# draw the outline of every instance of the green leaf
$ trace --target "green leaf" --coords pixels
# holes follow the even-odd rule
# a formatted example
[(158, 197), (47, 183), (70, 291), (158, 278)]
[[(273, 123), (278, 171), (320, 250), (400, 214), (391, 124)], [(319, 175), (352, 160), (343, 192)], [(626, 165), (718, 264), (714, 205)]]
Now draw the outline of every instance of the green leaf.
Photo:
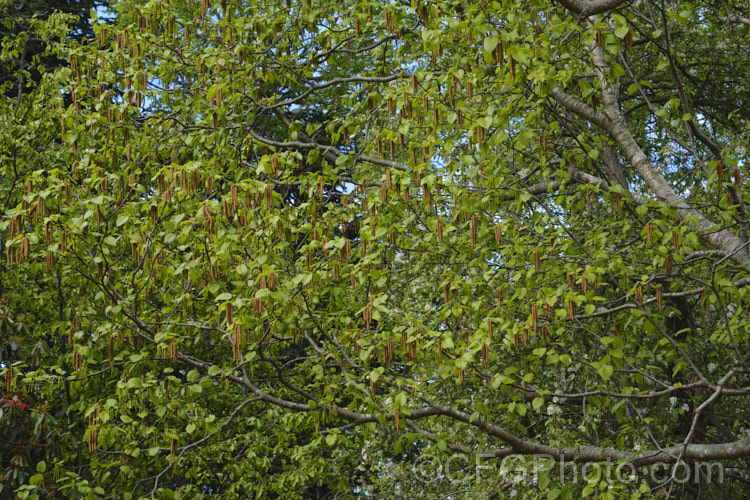
[[(665, 377), (689, 399), (706, 398), (684, 373), (693, 364), (715, 384), (749, 339), (747, 256), (737, 250), (744, 210), (725, 190), (747, 193), (748, 105), (746, 39), (712, 8), (666, 0), (646, 23), (632, 2), (605, 13), (589, 27), (565, 9), (510, 2), (278, 2), (259, 10), (232, 2), (116, 2), (105, 20), (88, 6), (57, 15), (53, 0), (35, 0), (33, 18), (20, 11), (4, 17), (0, 51), (0, 182), (3, 267), (0, 309), (0, 371), (6, 390), (0, 409), (0, 454), (20, 463), (4, 469), (3, 493), (43, 496), (53, 486), (59, 497), (176, 498), (209, 491), (239, 498), (265, 498), (322, 487), (332, 497), (348, 497), (364, 483), (371, 498), (389, 497), (416, 484), (424, 497), (444, 496), (445, 485), (470, 498), (488, 490), (471, 463), (462, 469), (477, 482), (448, 478), (445, 461), (450, 447), (493, 442), (485, 421), (553, 449), (609, 448), (629, 454), (648, 426), (662, 443), (682, 442), (669, 408), (640, 416), (624, 411), (634, 395), (647, 395)], [(630, 485), (593, 480), (564, 485), (538, 469), (537, 484), (524, 496), (561, 498), (629, 496)], [(465, 410), (475, 426), (469, 433), (456, 414), (421, 421), (436, 441), (432, 449), (406, 425), (395, 429), (394, 409), (406, 420), (435, 404)], [(696, 121), (721, 147), (721, 162), (694, 163), (682, 137), (687, 121)], [(578, 391), (585, 385), (610, 395), (586, 398), (585, 413), (549, 416), (561, 406), (553, 396)], [(735, 398), (711, 409), (721, 421), (743, 420), (750, 411), (750, 400)], [(608, 90), (623, 90), (613, 119)], [(608, 153), (615, 155), (628, 179), (619, 180)], [(156, 491), (146, 478), (167, 470)], [(363, 466), (351, 481), (352, 456)], [(683, 69), (676, 89), (671, 63)], [(598, 110), (576, 114), (577, 102)], [(13, 443), (33, 443), (17, 454)], [(593, 72), (592, 56), (605, 64)]]
[(540, 397), (535, 397), (532, 402), (532, 406), (535, 411), (538, 411), (544, 404), (544, 398)]
[(526, 415), (527, 409), (527, 405), (526, 405), (522, 403), (517, 403), (515, 406), (515, 413), (516, 413), (522, 417)]
[(490, 53), (494, 52), (499, 42), (498, 38), (494, 36), (490, 36), (485, 38), (483, 44), (485, 52)]

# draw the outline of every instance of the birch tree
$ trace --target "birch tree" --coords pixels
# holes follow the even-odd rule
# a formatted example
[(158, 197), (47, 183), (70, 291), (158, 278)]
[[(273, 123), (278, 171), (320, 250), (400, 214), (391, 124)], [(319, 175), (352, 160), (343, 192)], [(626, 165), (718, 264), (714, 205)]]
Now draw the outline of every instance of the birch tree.
[[(0, 488), (38, 499), (55, 490), (64, 496), (282, 498), (487, 496), (545, 498), (735, 495), (748, 480), (748, 291), (750, 264), (748, 229), (749, 8), (742, 2), (583, 0), (462, 2), (457, 1), (113, 1), (114, 25), (93, 18), (93, 41), (67, 39), (64, 14), (33, 22), (24, 36), (48, 39), (47, 53), (68, 61), (68, 67), (45, 71), (24, 95), (1, 91), (2, 301), (16, 347), (2, 350), (7, 409), (0, 417), (5, 427), (14, 419), (38, 420), (39, 433), (10, 450)], [(566, 473), (563, 464), (571, 462), (629, 474), (607, 478)], [(509, 468), (535, 456), (550, 461), (527, 482)], [(683, 482), (676, 466), (721, 465), (722, 479), (695, 473)], [(446, 464), (463, 462), (460, 474), (433, 473), (424, 464)], [(3, 61), (12, 60), (19, 39), (3, 38)], [(56, 454), (41, 455), (42, 437), (55, 442)]]

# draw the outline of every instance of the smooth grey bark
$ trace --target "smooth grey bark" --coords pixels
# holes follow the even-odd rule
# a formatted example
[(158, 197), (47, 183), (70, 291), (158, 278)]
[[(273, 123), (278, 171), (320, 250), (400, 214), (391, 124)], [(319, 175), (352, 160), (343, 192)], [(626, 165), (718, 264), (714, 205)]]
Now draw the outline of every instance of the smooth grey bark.
[(584, 17), (599, 14), (616, 8), (623, 4), (629, 0), (558, 0), (564, 7), (572, 12)]
[[(506, 443), (507, 447), (495, 450), (477, 451), (473, 453), (485, 457), (500, 457), (512, 455), (525, 455), (544, 456), (556, 461), (597, 462), (625, 461), (637, 468), (657, 463), (674, 463), (686, 460), (726, 460), (750, 457), (750, 438), (720, 444), (681, 444), (670, 447), (636, 453), (607, 447), (589, 446), (558, 448), (532, 442), (517, 436), (504, 428), (490, 422), (483, 418), (474, 418), (470, 413), (447, 406), (423, 400), (427, 404), (414, 408), (403, 408), (403, 417), (406, 422), (435, 417), (448, 418), (471, 426)], [(252, 401), (260, 401), (299, 412), (328, 411), (350, 422), (346, 428), (379, 421), (382, 416), (390, 417), (386, 412), (362, 413), (327, 403), (319, 404), (315, 397), (302, 391), (295, 391), (312, 404), (280, 398), (262, 390), (247, 377), (228, 373), (213, 376), (208, 373), (213, 364), (178, 352), (177, 359), (199, 370), (206, 377), (217, 378), (222, 377), (244, 388), (254, 395)], [(128, 306), (125, 314), (134, 324), (144, 338), (153, 343), (156, 332), (144, 322), (132, 307)], [(717, 393), (723, 392), (723, 387), (716, 386)], [(242, 369), (246, 361), (234, 369)]]
[(592, 41), (589, 45), (594, 71), (600, 83), (605, 112), (600, 113), (557, 88), (552, 90), (551, 95), (559, 104), (607, 132), (658, 199), (671, 205), (676, 211), (677, 220), (687, 223), (689, 218), (697, 219), (698, 223), (689, 222), (690, 226), (699, 232), (700, 237), (711, 246), (726, 252), (729, 258), (750, 270), (750, 254), (748, 241), (719, 226), (704, 216), (675, 192), (656, 166), (651, 161), (629, 131), (628, 125), (619, 105), (619, 89), (617, 84), (610, 81), (607, 75), (607, 62), (602, 48)]
[[(470, 425), (508, 444), (506, 448), (475, 453), (483, 457), (500, 457), (512, 455), (531, 455), (548, 457), (555, 461), (596, 462), (627, 461), (635, 467), (641, 467), (659, 463), (673, 463), (683, 460), (723, 460), (750, 457), (750, 438), (727, 443), (678, 445), (658, 450), (649, 450), (638, 453), (610, 448), (591, 446), (584, 446), (569, 448), (558, 448), (536, 443), (520, 438), (503, 428), (481, 418), (476, 419), (470, 414), (448, 406), (433, 403), (423, 407), (411, 409), (403, 408), (403, 417), (406, 422), (432, 417), (444, 417)], [(327, 410), (353, 423), (348, 426), (380, 421), (381, 413), (361, 413), (328, 404), (312, 405), (282, 399), (265, 392), (246, 378), (230, 374), (222, 374), (225, 378), (249, 389), (254, 395), (256, 401), (263, 401), (283, 408), (305, 412)], [(178, 359), (206, 373), (212, 364), (178, 353)], [(135, 318), (141, 329), (150, 335), (154, 333), (138, 318)]]
[(604, 163), (611, 183), (616, 183), (621, 185), (626, 189), (629, 187), (621, 165), (613, 147), (607, 144), (603, 149), (601, 155), (602, 162)]
[[(596, 113), (593, 109), (556, 87), (549, 94), (557, 103), (605, 131), (613, 139), (629, 162), (637, 171), (658, 199), (671, 205), (676, 212), (676, 219), (684, 223), (691, 217), (697, 219), (697, 224), (689, 223), (693, 228), (697, 230), (704, 241), (715, 248), (723, 250), (735, 262), (750, 270), (750, 255), (748, 255), (748, 243), (726, 229), (722, 229), (691, 206), (675, 192), (641, 148), (630, 133), (627, 124), (619, 110), (614, 114), (610, 108), (606, 113)], [(609, 106), (605, 94), (605, 105)]]

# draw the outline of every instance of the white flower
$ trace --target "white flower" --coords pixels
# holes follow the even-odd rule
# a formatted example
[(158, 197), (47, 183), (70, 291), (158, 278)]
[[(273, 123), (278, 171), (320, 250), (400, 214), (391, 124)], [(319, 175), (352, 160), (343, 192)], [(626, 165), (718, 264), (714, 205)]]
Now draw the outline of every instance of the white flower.
[(394, 262), (400, 264), (405, 262), (405, 258), (404, 260), (405, 255), (404, 253), (399, 251), (399, 252), (396, 253), (394, 260)]
[(676, 405), (678, 398), (675, 396), (669, 397), (670, 405), (673, 409)]
[(712, 362), (711, 364), (710, 362), (707, 368), (709, 373), (713, 373), (717, 368), (717, 366), (716, 364)]
[(641, 446), (640, 444), (636, 444), (634, 447), (634, 451), (639, 451), (641, 450)]
[(550, 417), (556, 414), (561, 414), (563, 409), (559, 406), (554, 404), (550, 404), (547, 408), (547, 413)]
[(732, 318), (737, 309), (733, 304), (729, 304), (728, 306), (727, 304), (727, 311), (729, 318)]
[(681, 406), (683, 407), (681, 407), (684, 412), (688, 412), (690, 409), (689, 404), (686, 403)]
[(634, 481), (636, 478), (637, 477), (633, 474), (630, 474), (628, 477), (629, 481)]

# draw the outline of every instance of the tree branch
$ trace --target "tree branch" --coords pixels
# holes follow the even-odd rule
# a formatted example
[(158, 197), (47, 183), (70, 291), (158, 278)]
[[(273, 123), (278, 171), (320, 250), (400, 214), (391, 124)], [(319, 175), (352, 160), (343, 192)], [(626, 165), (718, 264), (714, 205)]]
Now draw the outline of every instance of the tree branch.
[(675, 192), (631, 135), (624, 119), (618, 110), (607, 109), (607, 113), (597, 113), (591, 108), (556, 87), (549, 93), (559, 104), (599, 127), (608, 133), (658, 198), (672, 206), (676, 211), (676, 217), (679, 221), (688, 222), (688, 218), (697, 218), (697, 225), (689, 221), (690, 226), (699, 231), (702, 239), (712, 246), (725, 251), (732, 260), (750, 270), (750, 256), (747, 249), (748, 243), (727, 230), (718, 228), (717, 224), (709, 220), (679, 196)]
[(580, 16), (585, 17), (602, 13), (612, 10), (627, 2), (629, 0), (558, 0), (566, 9)]

